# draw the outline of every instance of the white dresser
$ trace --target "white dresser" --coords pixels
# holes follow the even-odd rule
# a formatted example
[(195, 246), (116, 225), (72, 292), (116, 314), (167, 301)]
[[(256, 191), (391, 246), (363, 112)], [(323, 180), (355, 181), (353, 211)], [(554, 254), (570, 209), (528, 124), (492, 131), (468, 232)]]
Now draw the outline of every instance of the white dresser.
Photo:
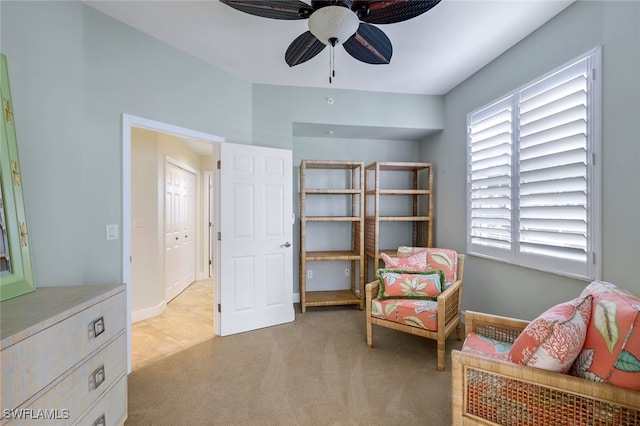
[(39, 288), (34, 292), (0, 303), (0, 418), (0, 425), (14, 425), (42, 424), (53, 425), (122, 425), (127, 417), (126, 326), (126, 296), (124, 285), (98, 285), (94, 286), (57, 287)]

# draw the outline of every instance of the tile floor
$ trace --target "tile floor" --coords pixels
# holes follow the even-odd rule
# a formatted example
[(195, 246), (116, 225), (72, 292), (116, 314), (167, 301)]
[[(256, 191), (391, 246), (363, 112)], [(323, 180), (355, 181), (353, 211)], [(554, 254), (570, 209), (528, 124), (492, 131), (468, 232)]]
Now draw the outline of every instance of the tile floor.
[(202, 280), (193, 283), (179, 295), (171, 301), (161, 315), (132, 324), (132, 371), (208, 339), (213, 338), (213, 280)]

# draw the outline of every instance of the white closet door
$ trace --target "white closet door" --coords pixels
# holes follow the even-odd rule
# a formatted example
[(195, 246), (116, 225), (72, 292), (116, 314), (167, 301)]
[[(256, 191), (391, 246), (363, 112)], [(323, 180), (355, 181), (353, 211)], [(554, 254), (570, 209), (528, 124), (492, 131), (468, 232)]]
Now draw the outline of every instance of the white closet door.
[(196, 248), (195, 237), (196, 185), (196, 174), (173, 163), (167, 162), (165, 172), (166, 179), (165, 188), (165, 301), (168, 302), (178, 295), (195, 280)]

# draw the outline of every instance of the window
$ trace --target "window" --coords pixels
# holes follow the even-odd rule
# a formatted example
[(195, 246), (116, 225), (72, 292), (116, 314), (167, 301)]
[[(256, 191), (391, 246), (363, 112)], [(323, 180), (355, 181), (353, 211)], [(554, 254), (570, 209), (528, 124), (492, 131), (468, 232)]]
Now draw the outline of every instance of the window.
[(600, 162), (598, 158), (600, 143), (600, 49), (598, 48), (489, 105), (467, 115), (468, 132), (467, 251), (472, 254), (555, 273), (589, 280), (598, 279), (600, 275), (600, 206)]

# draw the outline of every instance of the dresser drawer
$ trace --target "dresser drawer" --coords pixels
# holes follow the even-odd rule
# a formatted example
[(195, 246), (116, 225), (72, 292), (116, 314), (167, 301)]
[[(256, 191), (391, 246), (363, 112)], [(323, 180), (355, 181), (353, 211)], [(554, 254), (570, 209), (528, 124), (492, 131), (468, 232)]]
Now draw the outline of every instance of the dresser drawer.
[(82, 426), (111, 426), (124, 424), (127, 417), (127, 376), (123, 375), (118, 381), (83, 417), (79, 422), (72, 424)]
[(126, 310), (125, 293), (121, 292), (62, 320), (39, 332), (4, 349), (2, 355), (0, 397), (3, 409), (16, 408), (98, 348), (123, 331), (126, 326)]
[[(67, 373), (66, 377), (35, 401), (20, 407), (26, 415), (43, 414), (47, 410), (56, 414), (47, 420), (47, 425), (63, 425), (78, 421), (85, 411), (103, 395), (121, 376), (126, 374), (126, 337), (124, 330), (114, 341), (74, 370)], [(8, 425), (21, 425), (32, 424), (32, 419), (23, 419), (22, 421), (18, 418)]]

